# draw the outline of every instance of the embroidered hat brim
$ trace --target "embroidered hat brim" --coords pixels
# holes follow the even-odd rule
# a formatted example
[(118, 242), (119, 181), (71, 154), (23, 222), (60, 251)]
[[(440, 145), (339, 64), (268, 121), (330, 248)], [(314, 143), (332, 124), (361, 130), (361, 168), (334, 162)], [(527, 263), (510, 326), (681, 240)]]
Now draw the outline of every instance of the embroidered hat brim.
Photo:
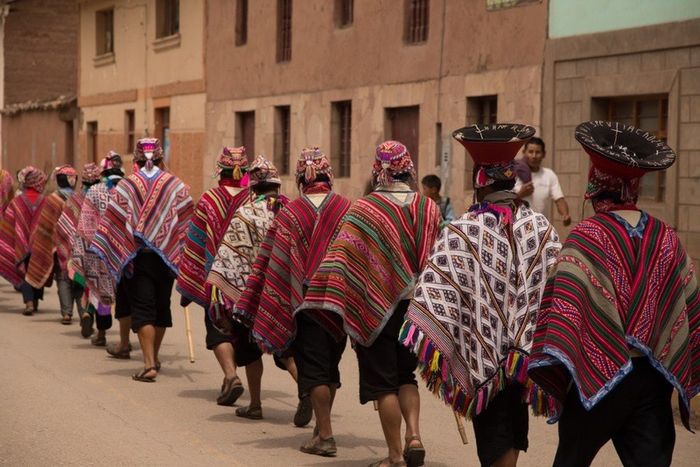
[(466, 148), (476, 165), (491, 165), (507, 163), (513, 160), (522, 146), (535, 134), (535, 128), (527, 125), (506, 123), (494, 123), (481, 125), (475, 124), (461, 128), (453, 132), (452, 136)]

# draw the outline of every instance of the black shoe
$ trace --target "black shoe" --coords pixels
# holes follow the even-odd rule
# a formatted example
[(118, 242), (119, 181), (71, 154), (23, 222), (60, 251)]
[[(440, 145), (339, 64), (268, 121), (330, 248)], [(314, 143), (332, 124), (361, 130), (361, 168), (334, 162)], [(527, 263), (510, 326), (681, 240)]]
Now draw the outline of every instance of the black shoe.
[(87, 313), (82, 316), (81, 322), (81, 333), (82, 337), (87, 338), (91, 336), (94, 332), (93, 326), (94, 318), (91, 313)]
[(303, 427), (309, 424), (312, 418), (313, 414), (313, 409), (309, 395), (308, 395), (301, 398), (298, 403), (297, 410), (294, 417), (294, 422), (295, 426), (299, 427)]

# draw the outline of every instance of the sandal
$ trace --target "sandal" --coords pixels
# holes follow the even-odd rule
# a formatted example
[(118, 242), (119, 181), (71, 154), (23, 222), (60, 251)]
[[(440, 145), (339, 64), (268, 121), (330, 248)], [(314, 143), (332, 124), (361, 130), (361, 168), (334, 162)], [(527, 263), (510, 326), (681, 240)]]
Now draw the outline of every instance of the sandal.
[[(418, 467), (424, 465), (424, 461), (426, 452), (422, 444), (420, 437), (416, 435), (405, 438), (406, 444), (403, 453), (403, 457), (408, 467)], [(418, 445), (414, 446), (409, 445), (414, 441), (418, 441)]]
[(313, 409), (309, 394), (300, 399), (298, 403), (297, 410), (294, 417), (294, 425), (298, 427), (303, 427), (309, 424), (312, 418), (313, 414)]
[(386, 458), (381, 460), (380, 460), (373, 463), (368, 466), (371, 467), (381, 467), (383, 463), (388, 461), (389, 463), (385, 465), (387, 466), (385, 467), (406, 467), (407, 465), (405, 461), (401, 460), (402, 461), (392, 462), (391, 463), (390, 458)]
[(91, 340), (92, 345), (97, 346), (102, 346), (102, 347), (106, 346), (106, 337), (104, 336), (98, 336), (100, 335), (93, 337)]
[(301, 446), (300, 451), (307, 454), (316, 455), (324, 457), (335, 457), (337, 454), (337, 448), (336, 443), (333, 437), (324, 439), (314, 437), (307, 443)]
[(239, 377), (237, 376), (229, 380), (225, 378), (221, 388), (221, 392), (217, 400), (217, 404), (223, 406), (232, 406), (236, 401), (244, 392), (244, 388)]
[(130, 349), (122, 350), (116, 350), (120, 347), (117, 344), (112, 343), (106, 347), (106, 351), (112, 358), (121, 359), (130, 359)]
[(236, 409), (235, 414), (236, 416), (253, 420), (258, 420), (263, 419), (263, 416), (261, 407), (252, 407), (248, 406), (246, 407), (240, 407)]
[(93, 325), (94, 321), (94, 317), (89, 313), (85, 313), (81, 321), (81, 333), (82, 337), (87, 338), (91, 336), (94, 332)]
[(146, 368), (144, 369), (140, 372), (131, 376), (134, 381), (153, 383), (156, 382), (156, 376), (146, 376), (146, 374), (152, 371), (157, 371), (155, 367), (149, 367), (151, 368)]
[(25, 316), (32, 316), (34, 312), (34, 309), (31, 307), (26, 307), (24, 311), (21, 313)]
[(65, 315), (62, 317), (61, 324), (66, 325), (70, 325), (72, 322), (72, 317), (68, 315)]

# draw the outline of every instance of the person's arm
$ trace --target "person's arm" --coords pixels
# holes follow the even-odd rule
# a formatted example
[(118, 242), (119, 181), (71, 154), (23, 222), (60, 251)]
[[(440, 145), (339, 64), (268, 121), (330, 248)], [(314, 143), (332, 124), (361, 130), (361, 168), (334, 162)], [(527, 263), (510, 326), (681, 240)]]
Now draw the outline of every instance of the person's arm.
[(447, 199), (447, 200), (444, 218), (445, 222), (450, 222), (454, 220), (455, 218), (455, 214), (452, 203), (450, 198)]
[(530, 196), (534, 191), (534, 186), (532, 182), (523, 183), (520, 178), (516, 178), (516, 182), (513, 190), (517, 195), (521, 199)]
[(571, 224), (571, 219), (568, 204), (565, 198), (559, 182), (558, 178), (554, 172), (552, 171), (551, 197), (554, 201), (558, 212), (562, 219), (563, 225), (567, 226)]

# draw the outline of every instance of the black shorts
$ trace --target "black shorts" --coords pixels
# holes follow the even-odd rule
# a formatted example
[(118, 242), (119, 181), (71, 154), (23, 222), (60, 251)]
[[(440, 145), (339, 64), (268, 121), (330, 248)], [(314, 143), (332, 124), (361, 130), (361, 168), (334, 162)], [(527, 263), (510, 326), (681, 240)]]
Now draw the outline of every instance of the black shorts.
[(360, 402), (364, 404), (377, 399), (379, 395), (387, 393), (398, 393), (400, 387), (408, 384), (417, 385), (414, 372), (417, 366), (417, 358), (410, 350), (398, 341), (399, 332), (403, 324), (409, 301), (405, 300), (399, 304), (386, 324), (371, 346), (365, 347), (358, 344), (355, 348), (358, 361), (360, 385)]
[(302, 312), (296, 315), (297, 333), (296, 338), (292, 347), (298, 374), (298, 389), (300, 398), (310, 393), (313, 388), (320, 385), (333, 386), (337, 388), (341, 387), (339, 365), (346, 346), (347, 336), (339, 342), (319, 324)]
[(205, 310), (204, 315), (205, 326), (206, 332), (206, 346), (208, 350), (213, 350), (219, 345), (224, 343), (233, 344), (236, 339), (232, 336), (226, 335), (219, 331), (213, 324), (209, 316), (208, 310)]
[(158, 327), (172, 327), (172, 317), (170, 307), (170, 301), (174, 279), (172, 272), (157, 253), (151, 252), (141, 252), (133, 259), (134, 267), (133, 275), (128, 282), (128, 290), (131, 303), (132, 329), (135, 333), (144, 325), (152, 325)]
[(263, 353), (257, 344), (251, 338), (249, 329), (239, 322), (235, 322), (234, 327), (234, 333), (233, 337), (234, 341), (234, 358), (236, 366), (242, 367), (252, 363), (261, 358)]
[(522, 399), (524, 389), (522, 385), (515, 383), (508, 386), (494, 397), (485, 410), (472, 419), (476, 440), (478, 456), (482, 466), (490, 466), (500, 457), (511, 449), (527, 451), (528, 445), (529, 416), (527, 405)]
[(116, 288), (115, 307), (115, 319), (119, 319), (124, 318), (131, 316), (131, 306), (130, 302), (129, 295), (128, 283), (129, 279), (123, 276)]

